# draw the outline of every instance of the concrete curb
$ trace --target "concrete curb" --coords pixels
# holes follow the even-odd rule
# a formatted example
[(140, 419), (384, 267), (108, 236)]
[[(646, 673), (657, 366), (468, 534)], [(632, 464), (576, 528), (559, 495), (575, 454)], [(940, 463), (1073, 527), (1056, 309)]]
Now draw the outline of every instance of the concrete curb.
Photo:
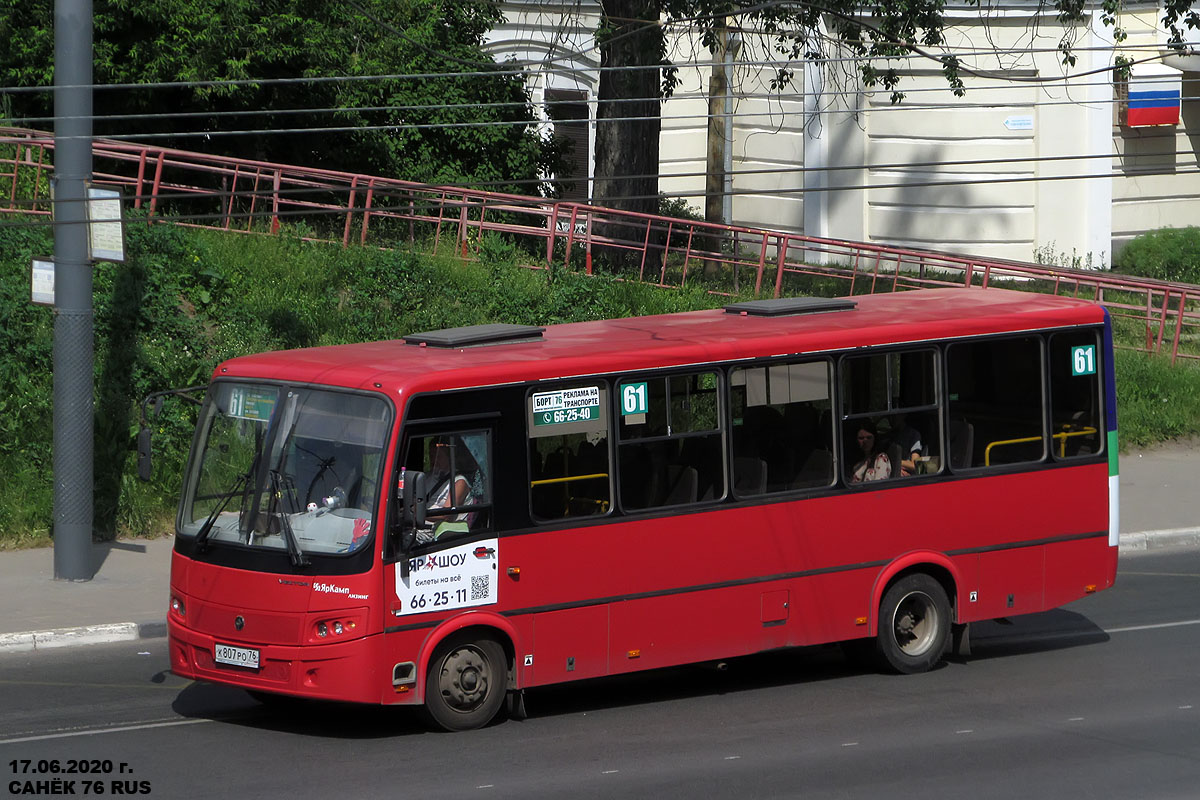
[(123, 622), (39, 631), (0, 634), (0, 654), (35, 651), (92, 644), (102, 644), (143, 639), (165, 637), (167, 632), (166, 621), (145, 623)]
[(1171, 548), (1200, 546), (1200, 527), (1180, 528), (1121, 534), (1119, 544), (1121, 552), (1135, 552)]
[[(50, 630), (0, 634), (0, 654), (26, 652), (84, 645), (112, 643), (165, 637), (168, 633), (165, 619), (142, 623), (126, 622), (94, 625)], [(1121, 553), (1126, 554), (1170, 548), (1187, 547), (1200, 547), (1200, 526), (1120, 534), (1119, 546)]]

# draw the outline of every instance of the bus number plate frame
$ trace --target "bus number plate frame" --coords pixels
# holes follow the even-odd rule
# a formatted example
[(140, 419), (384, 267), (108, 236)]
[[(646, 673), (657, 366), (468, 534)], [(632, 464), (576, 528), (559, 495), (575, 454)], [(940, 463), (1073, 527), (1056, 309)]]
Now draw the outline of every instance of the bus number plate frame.
[(260, 669), (260, 654), (259, 650), (218, 643), (214, 643), (214, 661), (221, 664), (245, 668)]

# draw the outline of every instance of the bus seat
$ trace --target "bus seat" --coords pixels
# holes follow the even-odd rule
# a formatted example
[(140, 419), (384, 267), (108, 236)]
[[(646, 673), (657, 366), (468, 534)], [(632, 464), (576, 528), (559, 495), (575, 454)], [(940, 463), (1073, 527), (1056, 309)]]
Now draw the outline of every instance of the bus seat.
[(767, 470), (766, 462), (759, 458), (743, 457), (734, 457), (734, 489), (738, 494), (745, 495), (764, 494), (766, 490)]
[(902, 451), (901, 446), (897, 443), (890, 443), (885, 450), (890, 463), (890, 477), (895, 478), (901, 476), (901, 461), (905, 455)]
[(950, 421), (949, 430), (949, 455), (951, 468), (963, 468), (971, 466), (973, 455), (973, 444), (974, 426), (962, 419), (955, 419)]
[(832, 481), (833, 475), (833, 455), (826, 449), (815, 449), (809, 453), (797, 475), (790, 484), (789, 488), (799, 488), (829, 485)]
[(697, 470), (693, 467), (677, 465), (672, 465), (667, 467), (667, 491), (660, 504), (665, 505), (677, 505), (696, 502), (697, 498), (698, 476)]

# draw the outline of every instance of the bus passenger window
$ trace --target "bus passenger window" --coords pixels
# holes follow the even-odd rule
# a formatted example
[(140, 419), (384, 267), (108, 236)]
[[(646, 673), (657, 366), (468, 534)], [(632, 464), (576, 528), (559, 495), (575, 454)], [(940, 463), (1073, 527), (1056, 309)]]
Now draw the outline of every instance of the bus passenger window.
[(733, 492), (739, 497), (830, 485), (833, 479), (831, 392), (831, 370), (829, 361), (808, 362), (733, 369), (730, 373), (730, 398), (733, 423), (731, 434), (733, 457)]
[(942, 445), (936, 352), (930, 348), (843, 358), (841, 365), (843, 444), (845, 459), (845, 481), (853, 483), (936, 474), (942, 469)]
[(1099, 367), (1100, 348), (1097, 333), (1089, 330), (1074, 330), (1052, 334), (1049, 343), (1051, 421), (1051, 451), (1055, 458), (1081, 457), (1100, 453), (1103, 447), (1100, 394)]
[(548, 389), (540, 388), (527, 396), (527, 422), (530, 468), (529, 502), (533, 519), (540, 521), (607, 514), (611, 506), (611, 493), (608, 412), (608, 389), (606, 385), (593, 383)]
[(1042, 350), (1040, 337), (1025, 337), (950, 344), (947, 352), (950, 440), (953, 468), (982, 467), (1041, 461), (1045, 453), (1042, 405)]
[(631, 510), (680, 505), (719, 499), (725, 496), (719, 381), (717, 373), (709, 371), (664, 377), (625, 380), (618, 385), (619, 427), (618, 470), (622, 508)]

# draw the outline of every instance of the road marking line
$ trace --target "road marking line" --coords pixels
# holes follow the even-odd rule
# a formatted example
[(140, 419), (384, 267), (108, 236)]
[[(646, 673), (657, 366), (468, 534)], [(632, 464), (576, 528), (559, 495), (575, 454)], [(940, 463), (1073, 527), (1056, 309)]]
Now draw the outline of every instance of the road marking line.
[(12, 744), (74, 737), (115, 733), (204, 723), (216, 721), (211, 719), (185, 719), (165, 722), (129, 725), (114, 727), (39, 735), (7, 739), (0, 739), (0, 745)]
[(1200, 577), (1200, 573), (1178, 573), (1156, 572), (1132, 572), (1122, 571), (1121, 575), (1145, 576), (1152, 577), (1174, 577), (1195, 578)]
[(606, 774), (604, 775), (618, 773), (619, 771), (620, 770), (610, 770), (602, 771), (601, 775), (602, 774)]
[(842, 743), (841, 747), (851, 747), (858, 746), (860, 742), (850, 742), (846, 743)]
[(724, 757), (724, 760), (737, 760), (741, 758), (742, 757), (738, 756), (734, 755), (735, 756), (728, 756)]
[(966, 730), (962, 730), (956, 731), (956, 734), (962, 735), (974, 733), (973, 729), (964, 729)]
[(1068, 719), (1068, 721), (1073, 722), (1084, 721), (1085, 717), (1073, 717)]
[(1200, 624), (1200, 619), (1189, 620), (1167, 623), (1140, 625), (1142, 626), (1131, 626), (1108, 629), (1103, 631), (1108, 634), (1168, 628), (1186, 626), (1196, 625)]

